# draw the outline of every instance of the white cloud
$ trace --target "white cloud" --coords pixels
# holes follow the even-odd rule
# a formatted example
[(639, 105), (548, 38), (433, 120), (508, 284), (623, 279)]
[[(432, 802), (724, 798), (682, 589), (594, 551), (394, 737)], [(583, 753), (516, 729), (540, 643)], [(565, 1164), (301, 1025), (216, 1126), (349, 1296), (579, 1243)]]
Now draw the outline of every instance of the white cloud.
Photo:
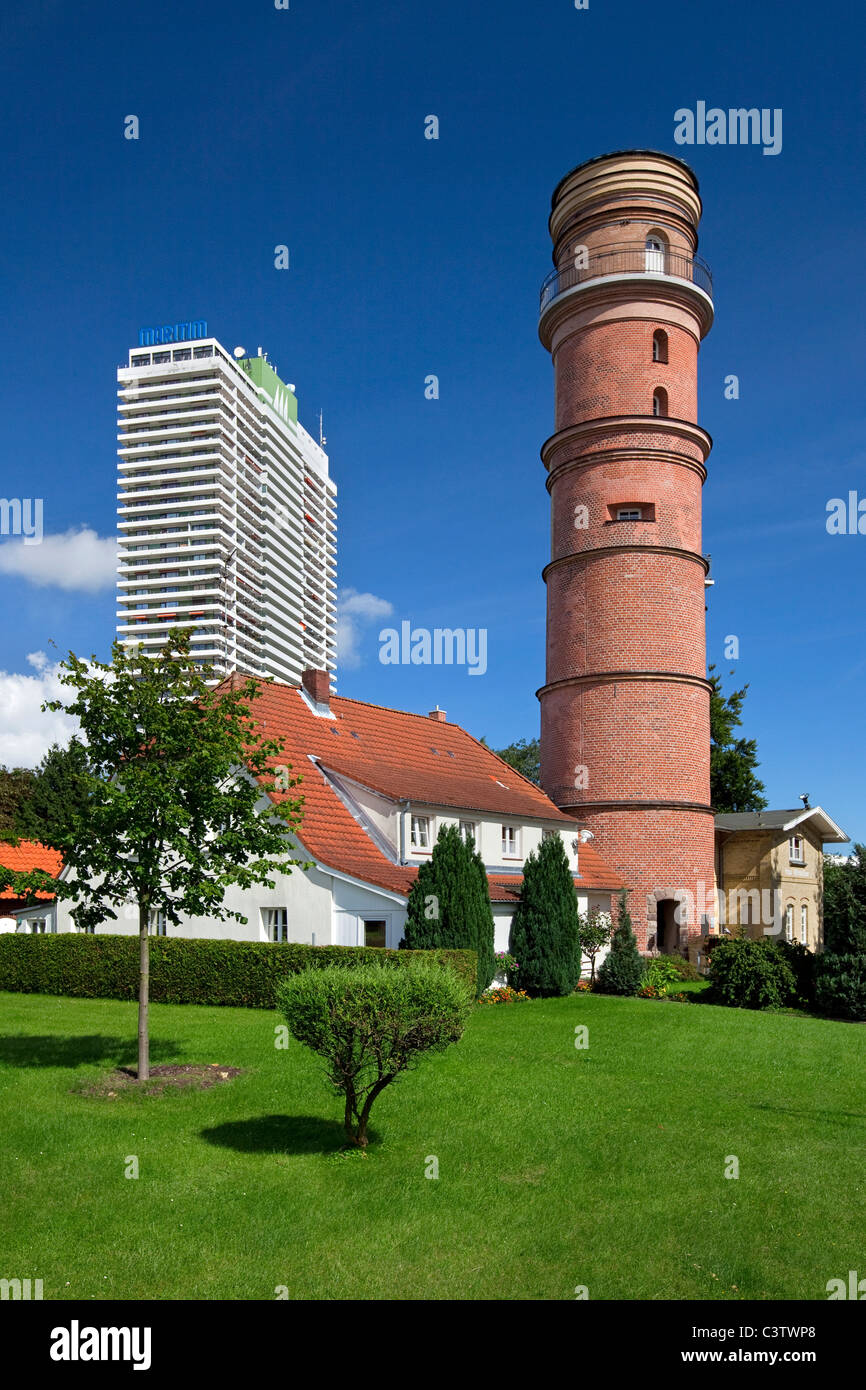
[(391, 615), (394, 611), (391, 603), (368, 592), (362, 593), (352, 588), (344, 588), (339, 592), (337, 602), (337, 658), (339, 666), (354, 669), (361, 665), (360, 644), (364, 629), (368, 624)]
[(0, 765), (35, 767), (54, 742), (64, 746), (77, 728), (77, 721), (62, 712), (42, 712), (41, 706), (44, 701), (58, 698), (69, 700), (75, 693), (60, 683), (60, 663), (51, 664), (45, 652), (28, 653), (27, 660), (34, 669), (35, 675), (0, 671)]
[(22, 540), (0, 541), (0, 572), (20, 577), (39, 587), (53, 586), (72, 591), (95, 592), (112, 587), (116, 583), (117, 545), (114, 539), (99, 537), (93, 529), (83, 525), (79, 530), (70, 530), (63, 534), (45, 535), (40, 544), (27, 544)]

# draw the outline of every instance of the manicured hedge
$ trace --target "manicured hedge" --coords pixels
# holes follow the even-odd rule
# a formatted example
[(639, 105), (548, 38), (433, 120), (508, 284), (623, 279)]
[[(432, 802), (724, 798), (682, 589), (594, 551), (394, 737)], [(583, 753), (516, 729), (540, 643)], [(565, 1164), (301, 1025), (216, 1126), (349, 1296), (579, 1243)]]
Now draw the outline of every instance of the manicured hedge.
[[(474, 994), (477, 971), (476, 952), (465, 950), (399, 951), (360, 947), (314, 946), (292, 943), (259, 943), (230, 940), (153, 938), (150, 943), (150, 998), (155, 1002), (276, 1008), (276, 985), (291, 975), (331, 965), (355, 966), (370, 963), (383, 967), (401, 966), (416, 958), (429, 959), (450, 968), (467, 981)], [(0, 935), (0, 990), (94, 998), (137, 999), (139, 942), (138, 936), (58, 934), (37, 935), (12, 933)]]

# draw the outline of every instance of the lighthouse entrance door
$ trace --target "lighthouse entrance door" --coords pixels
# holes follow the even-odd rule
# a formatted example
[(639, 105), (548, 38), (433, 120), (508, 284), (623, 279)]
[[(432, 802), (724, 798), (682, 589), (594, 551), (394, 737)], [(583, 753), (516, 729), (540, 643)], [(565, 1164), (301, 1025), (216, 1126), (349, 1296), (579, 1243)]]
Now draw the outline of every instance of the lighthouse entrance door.
[(657, 905), (657, 948), (661, 953), (668, 954), (677, 952), (679, 948), (679, 936), (680, 928), (675, 916), (678, 905), (677, 900), (672, 898), (660, 899)]

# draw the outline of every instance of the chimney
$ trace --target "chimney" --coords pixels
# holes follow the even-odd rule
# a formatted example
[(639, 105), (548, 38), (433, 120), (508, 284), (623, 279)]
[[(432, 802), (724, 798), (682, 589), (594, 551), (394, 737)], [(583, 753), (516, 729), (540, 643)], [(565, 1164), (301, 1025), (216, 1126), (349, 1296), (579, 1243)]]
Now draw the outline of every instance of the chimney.
[(428, 718), (441, 722), (447, 722), (447, 712), (440, 709), (437, 704), (435, 709), (429, 713)]
[(330, 675), (326, 670), (308, 668), (303, 673), (301, 678), (302, 686), (308, 694), (318, 705), (329, 706), (330, 690)]

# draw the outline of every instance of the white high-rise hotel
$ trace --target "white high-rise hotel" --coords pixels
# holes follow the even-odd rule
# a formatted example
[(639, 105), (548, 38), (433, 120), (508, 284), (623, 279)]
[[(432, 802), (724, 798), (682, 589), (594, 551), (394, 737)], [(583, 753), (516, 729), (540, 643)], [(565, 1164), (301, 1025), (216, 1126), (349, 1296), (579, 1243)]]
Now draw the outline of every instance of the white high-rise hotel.
[(119, 553), (117, 631), (120, 641), (140, 643), (145, 653), (154, 654), (175, 627), (194, 626), (192, 655), (213, 665), (217, 679), (234, 670), (296, 684), (305, 668), (336, 669), (336, 487), (329, 477), (327, 455), (298, 422), (294, 388), (283, 383), (263, 353), (237, 360), (207, 333), (206, 323), (195, 322), (141, 331), (139, 348), (130, 350), (129, 365), (118, 369), (118, 473)]

